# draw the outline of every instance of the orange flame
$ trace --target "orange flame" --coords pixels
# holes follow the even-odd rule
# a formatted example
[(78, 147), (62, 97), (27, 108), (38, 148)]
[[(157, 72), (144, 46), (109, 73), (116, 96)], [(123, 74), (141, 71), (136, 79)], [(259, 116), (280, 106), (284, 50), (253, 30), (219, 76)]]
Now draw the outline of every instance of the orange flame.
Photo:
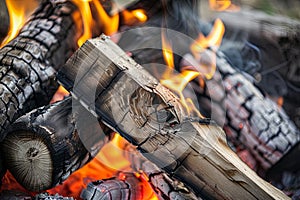
[(196, 78), (199, 74), (200, 73), (195, 71), (189, 70), (184, 70), (179, 74), (174, 74), (174, 58), (171, 44), (170, 43), (167, 39), (164, 31), (162, 31), (162, 50), (164, 59), (168, 67), (165, 71), (160, 81), (162, 85), (163, 85), (177, 93), (183, 106), (184, 106), (190, 115), (192, 112), (197, 114), (197, 116), (203, 118), (203, 117), (196, 107), (193, 103), (191, 99), (186, 99), (183, 94), (183, 91), (186, 87), (189, 82)]
[(60, 85), (56, 92), (53, 96), (51, 101), (49, 102), (52, 103), (65, 99), (63, 98), (69, 95), (69, 93), (64, 87)]
[(89, 3), (92, 1), (90, 0), (73, 0), (74, 3), (78, 8), (81, 14), (83, 22), (84, 31), (82, 35), (78, 40), (77, 42), (79, 47), (88, 39), (90, 39), (92, 36), (92, 32), (93, 20), (91, 11)]
[(7, 37), (5, 39), (2, 43), (0, 47), (4, 46), (5, 45), (14, 38), (16, 37), (19, 32), (19, 31), (21, 28), (25, 23), (28, 13), (32, 11), (37, 5), (35, 1), (32, 0), (28, 1), (20, 1), (6, 0), (6, 3), (9, 15), (10, 25)]
[(126, 10), (122, 11), (122, 13), (124, 24), (129, 25), (133, 25), (139, 23), (143, 23), (147, 21), (148, 17), (143, 9), (137, 9), (135, 10), (130, 11)]
[[(214, 23), (214, 25), (211, 32), (205, 37), (201, 32), (195, 42), (191, 44), (190, 48), (193, 55), (196, 60), (195, 65), (196, 69), (200, 74), (205, 76), (208, 80), (212, 78), (216, 70), (216, 55), (215, 53), (219, 47), (220, 47), (225, 30), (225, 27), (223, 23), (220, 19), (216, 19)], [(211, 51), (208, 50), (209, 47)]]
[(97, 13), (103, 26), (103, 33), (105, 33), (107, 35), (111, 35), (117, 31), (119, 26), (119, 14), (114, 14), (116, 15), (110, 16), (108, 15), (105, 10), (101, 4), (99, 0), (92, 0), (95, 7), (97, 11)]
[(210, 9), (212, 10), (219, 11), (238, 11), (240, 9), (239, 6), (237, 6), (233, 4), (232, 4), (231, 0), (209, 0)]

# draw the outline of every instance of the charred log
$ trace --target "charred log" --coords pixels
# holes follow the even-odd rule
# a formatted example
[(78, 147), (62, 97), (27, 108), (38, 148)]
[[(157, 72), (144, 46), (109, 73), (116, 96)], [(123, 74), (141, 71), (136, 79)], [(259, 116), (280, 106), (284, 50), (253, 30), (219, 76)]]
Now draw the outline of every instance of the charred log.
[(0, 125), (0, 142), (5, 136), (5, 130), (14, 120), (32, 109), (48, 103), (51, 99), (58, 85), (54, 79), (56, 70), (61, 66), (77, 47), (77, 40), (81, 33), (81, 24), (76, 25), (75, 21), (80, 22), (80, 19), (74, 19), (79, 16), (76, 8), (70, 1), (58, 1), (54, 3), (50, 1), (44, 1), (31, 17), (30, 19), (20, 32), (18, 36), (6, 45), (0, 51), (0, 64), (1, 68), (0, 81), (0, 106), (1, 110)]
[(88, 184), (87, 188), (83, 190), (81, 194), (81, 198), (85, 200), (97, 200), (101, 199), (110, 200), (143, 200), (145, 196), (143, 193), (143, 188), (144, 186), (140, 180), (132, 173), (122, 173), (122, 178), (118, 177), (114, 177), (107, 179), (94, 182)]
[(230, 150), (226, 143), (225, 136), (221, 129), (214, 124), (209, 124), (208, 120), (193, 121), (174, 94), (164, 87), (116, 45), (105, 36), (102, 36), (98, 39), (89, 40), (72, 56), (58, 74), (59, 80), (67, 89), (71, 90), (75, 98), (92, 113), (99, 116), (104, 123), (119, 133), (138, 148), (151, 161), (168, 173), (192, 188), (196, 193), (208, 198), (222, 199), (226, 198), (271, 199), (287, 199), (284, 194), (260, 178), (238, 158), (236, 154)]
[(272, 166), (295, 145), (300, 138), (299, 133), (294, 124), (285, 113), (277, 104), (267, 97), (250, 81), (240, 72), (232, 67), (227, 61), (223, 53), (217, 52), (217, 71), (211, 80), (206, 80), (206, 86), (202, 90), (196, 82), (193, 87), (200, 93), (200, 101), (206, 111), (216, 114), (212, 116), (219, 124), (223, 124), (229, 139), (237, 148), (242, 149), (247, 148), (255, 157), (264, 171), (268, 170)]
[(1, 154), (0, 156), (0, 187), (1, 189), (2, 181), (1, 182), (2, 178), (4, 175), (6, 171), (6, 167), (4, 165), (3, 159)]
[(0, 0), (0, 19), (2, 23), (2, 25), (0, 27), (0, 45), (1, 43), (6, 36), (8, 32), (9, 28), (9, 24), (10, 22), (9, 20), (9, 16), (6, 4), (6, 0)]
[[(75, 121), (79, 121), (78, 113), (72, 109), (72, 99), (69, 97), (64, 100), (48, 106), (36, 109), (20, 118), (8, 128), (8, 134), (1, 144), (1, 155), (4, 155), (4, 159), (7, 167), (19, 183), (25, 188), (31, 191), (42, 191), (53, 187), (58, 184), (63, 182), (71, 173), (78, 169), (90, 160), (97, 153), (100, 148), (108, 139), (105, 135), (95, 135), (88, 139), (93, 140), (93, 144), (85, 140), (84, 136), (81, 137), (79, 132), (82, 131), (81, 135), (85, 134), (83, 129), (76, 129), (81, 125)], [(82, 141), (89, 145), (89, 147), (85, 147)], [(83, 111), (80, 115), (86, 116)]]

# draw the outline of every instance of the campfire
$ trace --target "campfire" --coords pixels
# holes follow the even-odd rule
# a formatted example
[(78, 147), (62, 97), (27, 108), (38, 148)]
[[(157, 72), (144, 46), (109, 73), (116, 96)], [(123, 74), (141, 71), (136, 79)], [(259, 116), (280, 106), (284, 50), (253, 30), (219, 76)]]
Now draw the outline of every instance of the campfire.
[[(99, 0), (32, 0), (24, 2), (6, 0), (0, 0), (0, 18), (5, 23), (0, 29), (0, 62), (1, 66), (0, 99), (1, 114), (0, 119), (0, 199), (136, 199), (145, 200), (168, 199), (278, 199), (299, 198), (299, 163), (299, 93), (300, 89), (299, 68), (299, 46), (300, 22), (283, 16), (271, 17), (261, 12), (244, 10), (243, 5), (238, 2), (211, 0), (204, 3), (196, 0), (181, 1), (175, 0), (148, 1), (144, 0), (119, 1)], [(212, 14), (204, 16), (199, 13), (205, 6)], [(246, 27), (240, 19), (251, 25)]]

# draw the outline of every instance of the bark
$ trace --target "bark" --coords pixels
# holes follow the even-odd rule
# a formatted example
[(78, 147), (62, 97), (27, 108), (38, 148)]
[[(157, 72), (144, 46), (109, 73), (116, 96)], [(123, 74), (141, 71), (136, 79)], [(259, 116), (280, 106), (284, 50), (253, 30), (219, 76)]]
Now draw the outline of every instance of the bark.
[(108, 179), (98, 181), (89, 183), (86, 189), (83, 190), (81, 194), (81, 198), (85, 200), (96, 200), (100, 199), (113, 200), (141, 200), (145, 199), (146, 194), (143, 194), (143, 187), (146, 185), (143, 185), (141, 181), (132, 173), (122, 173), (122, 178), (117, 177), (113, 177)]
[(202, 195), (207, 198), (218, 199), (287, 199), (284, 194), (266, 182), (261, 179), (236, 156), (227, 145), (224, 132), (217, 126), (203, 119), (198, 122), (186, 114), (187, 112), (174, 94), (164, 87), (153, 77), (110, 40), (103, 35), (99, 38), (88, 41), (69, 59), (58, 75), (60, 83), (72, 92), (73, 96), (92, 113), (99, 116), (104, 123), (119, 133), (138, 148), (147, 158), (168, 173), (192, 188), (197, 195)]
[[(77, 19), (79, 15), (77, 9), (71, 2), (65, 1), (59, 1), (56, 3), (49, 1), (43, 1), (40, 6), (31, 17), (27, 23), (22, 29), (17, 37), (3, 47), (0, 51), (0, 107), (1, 111), (0, 122), (0, 142), (5, 136), (5, 128), (23, 114), (35, 108), (48, 103), (51, 99), (58, 86), (55, 80), (55, 74), (57, 70), (77, 48), (77, 40), (81, 33), (82, 28), (81, 19)], [(77, 20), (78, 25), (74, 24)]]
[[(19, 183), (25, 188), (31, 191), (42, 191), (53, 187), (58, 184), (63, 182), (70, 174), (81, 167), (94, 157), (102, 145), (106, 143), (109, 139), (105, 135), (97, 134), (90, 132), (93, 136), (87, 142), (85, 135), (89, 129), (83, 129), (78, 122), (80, 119), (78, 111), (72, 110), (72, 99), (69, 97), (64, 100), (48, 106), (36, 109), (20, 118), (8, 128), (8, 134), (1, 144), (1, 150), (7, 167)], [(90, 114), (82, 108), (80, 115), (88, 119)], [(87, 123), (90, 128), (94, 128), (93, 124)], [(93, 143), (90, 142), (92, 139)]]
[(200, 88), (198, 84), (194, 83), (193, 88), (198, 91), (202, 108), (211, 113), (213, 118), (218, 124), (223, 125), (229, 139), (237, 149), (248, 149), (256, 159), (264, 171), (266, 171), (283, 157), (300, 139), (299, 132), (294, 124), (280, 107), (274, 102), (263, 94), (250, 80), (239, 71), (231, 66), (227, 61), (225, 55), (221, 52), (217, 52), (217, 70), (212, 79), (205, 81), (205, 89)]

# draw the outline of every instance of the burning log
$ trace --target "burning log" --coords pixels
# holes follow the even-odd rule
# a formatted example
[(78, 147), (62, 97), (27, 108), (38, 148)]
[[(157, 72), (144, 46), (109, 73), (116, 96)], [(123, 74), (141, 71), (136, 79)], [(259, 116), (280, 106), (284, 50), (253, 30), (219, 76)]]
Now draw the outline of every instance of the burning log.
[(224, 128), (230, 141), (239, 149), (247, 148), (255, 157), (264, 171), (266, 171), (277, 162), (300, 140), (299, 133), (295, 126), (282, 109), (274, 102), (264, 95), (259, 89), (237, 70), (230, 66), (226, 59), (226, 56), (221, 52), (217, 53), (218, 58), (216, 64), (218, 68), (212, 79), (206, 81), (205, 89), (201, 89), (198, 84), (194, 84), (194, 88), (200, 93), (200, 101), (204, 109), (216, 114), (211, 117), (220, 124), (224, 124)]
[[(107, 142), (109, 138), (104, 135), (94, 134), (94, 136), (87, 138), (90, 140), (85, 142), (84, 133), (80, 133), (81, 129), (75, 128), (81, 125), (75, 121), (80, 121), (79, 113), (72, 109), (72, 99), (69, 97), (64, 100), (48, 106), (37, 109), (21, 117), (8, 128), (8, 134), (1, 144), (1, 150), (7, 167), (21, 185), (25, 188), (31, 191), (42, 191), (53, 187), (58, 184), (63, 182), (71, 173), (78, 169), (90, 160), (97, 153), (101, 146)], [(85, 117), (85, 119), (89, 119), (89, 113), (83, 109), (81, 109), (80, 115)], [(82, 141), (86, 144), (89, 142), (90, 148), (85, 147)], [(87, 123), (90, 128), (94, 128), (93, 124)], [(93, 140), (93, 145), (90, 141)]]
[(284, 194), (260, 178), (238, 158), (236, 154), (227, 146), (224, 132), (217, 126), (204, 119), (199, 122), (192, 119), (174, 94), (164, 87), (153, 77), (129, 57), (115, 44), (104, 35), (100, 38), (87, 41), (67, 62), (58, 75), (59, 80), (65, 88), (72, 91), (73, 96), (79, 100), (82, 105), (95, 115), (100, 116), (102, 121), (114, 130), (118, 132), (137, 147), (140, 151), (144, 152), (144, 156), (171, 175), (189, 186), (198, 194), (208, 198), (221, 199), (272, 199), (287, 199)]
[(0, 124), (0, 142), (5, 136), (5, 130), (14, 120), (32, 109), (48, 103), (51, 99), (58, 85), (55, 80), (55, 72), (66, 60), (74, 51), (77, 47), (77, 40), (81, 32), (81, 25), (76, 25), (75, 21), (79, 22), (77, 9), (70, 1), (58, 1), (54, 3), (50, 1), (43, 1), (40, 6), (35, 12), (16, 38), (11, 41), (0, 50), (0, 63), (1, 69), (0, 82), (0, 107), (1, 111)]
[(83, 190), (81, 194), (81, 198), (85, 200), (96, 200), (100, 199), (117, 200), (124, 200), (122, 199), (131, 200), (141, 200), (145, 199), (145, 197), (143, 191), (143, 187), (142, 183), (134, 174), (130, 173), (120, 173), (119, 177), (114, 177), (107, 179), (94, 182), (88, 184), (87, 188)]

